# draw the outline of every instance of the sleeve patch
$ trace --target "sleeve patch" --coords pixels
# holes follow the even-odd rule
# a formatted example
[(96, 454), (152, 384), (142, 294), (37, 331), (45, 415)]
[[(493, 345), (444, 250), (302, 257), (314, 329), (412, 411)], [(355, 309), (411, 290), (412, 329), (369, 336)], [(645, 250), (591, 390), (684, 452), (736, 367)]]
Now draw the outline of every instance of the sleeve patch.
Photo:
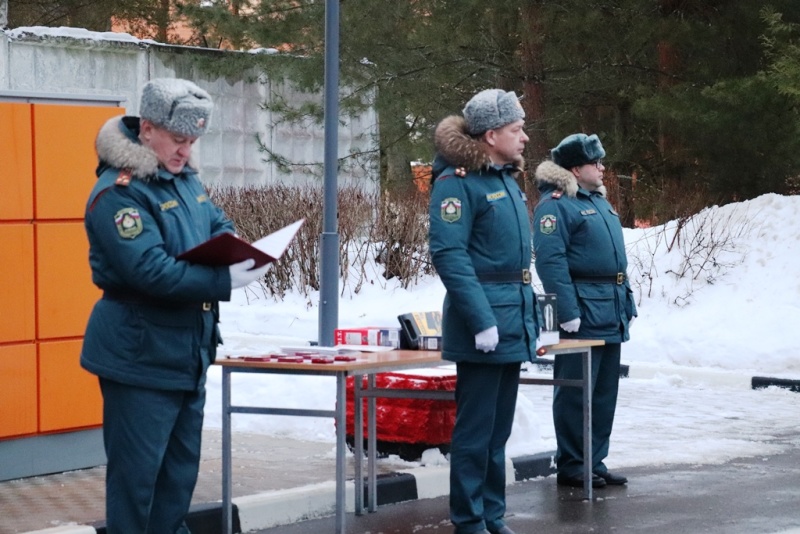
[(541, 217), (539, 224), (539, 229), (542, 234), (551, 234), (556, 230), (557, 222), (556, 215), (548, 214)]
[(128, 239), (132, 239), (141, 234), (143, 228), (141, 218), (136, 208), (123, 208), (116, 213), (114, 220), (118, 232), (122, 238)]
[(454, 197), (450, 197), (443, 200), (441, 204), (441, 219), (446, 222), (452, 223), (457, 221), (461, 218), (462, 206), (460, 199)]

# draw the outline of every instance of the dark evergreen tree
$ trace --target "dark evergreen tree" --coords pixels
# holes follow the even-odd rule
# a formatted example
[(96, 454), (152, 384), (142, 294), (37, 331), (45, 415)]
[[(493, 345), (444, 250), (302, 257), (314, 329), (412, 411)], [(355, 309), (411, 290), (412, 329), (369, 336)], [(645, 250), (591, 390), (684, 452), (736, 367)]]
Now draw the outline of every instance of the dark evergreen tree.
[[(436, 123), (447, 114), (458, 113), (466, 100), (479, 89), (499, 87), (522, 94), (531, 141), (526, 155), (529, 168), (535, 166), (564, 135), (577, 131), (600, 134), (608, 151), (609, 177), (630, 177), (636, 184), (637, 211), (656, 220), (677, 214), (674, 200), (704, 194), (706, 203), (748, 198), (768, 191), (789, 192), (788, 180), (800, 175), (800, 151), (794, 149), (798, 123), (796, 112), (800, 83), (800, 52), (797, 44), (800, 3), (792, 0), (770, 0), (768, 5), (750, 0), (494, 0), (421, 0), (405, 1), (341, 0), (341, 107), (343, 116), (373, 105), (379, 114), (382, 179), (386, 185), (409, 183), (409, 161), (432, 157), (431, 131)], [(244, 54), (204, 65), (222, 74), (257, 67), (274, 81), (286, 78), (309, 92), (320, 92), (323, 82), (324, 22), (325, 0), (103, 0), (10, 0), (9, 25), (32, 24), (56, 25), (74, 20), (91, 29), (105, 29), (110, 16), (165, 28), (166, 12), (187, 17), (194, 29), (191, 44), (239, 49), (274, 49), (282, 53)], [(270, 106), (287, 120), (322, 120), (321, 102), (311, 99), (298, 108), (274, 98)], [(631, 209), (625, 221), (633, 221)]]

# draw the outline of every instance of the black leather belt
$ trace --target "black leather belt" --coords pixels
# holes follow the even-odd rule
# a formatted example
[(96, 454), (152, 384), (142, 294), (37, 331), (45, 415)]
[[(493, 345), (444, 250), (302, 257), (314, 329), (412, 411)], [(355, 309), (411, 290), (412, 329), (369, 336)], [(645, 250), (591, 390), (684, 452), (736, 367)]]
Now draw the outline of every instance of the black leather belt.
[(483, 283), (517, 283), (530, 284), (532, 280), (530, 270), (528, 269), (523, 269), (518, 271), (500, 272), (482, 272), (476, 273), (478, 280)]
[(193, 308), (198, 306), (204, 311), (211, 311), (213, 308), (213, 302), (179, 303), (161, 300), (145, 296), (122, 291), (109, 290), (105, 290), (103, 294), (104, 299), (140, 304), (150, 306), (170, 309)]
[(576, 276), (572, 277), (572, 283), (609, 283), (619, 285), (624, 284), (627, 278), (625, 273), (618, 273), (614, 275), (602, 276)]

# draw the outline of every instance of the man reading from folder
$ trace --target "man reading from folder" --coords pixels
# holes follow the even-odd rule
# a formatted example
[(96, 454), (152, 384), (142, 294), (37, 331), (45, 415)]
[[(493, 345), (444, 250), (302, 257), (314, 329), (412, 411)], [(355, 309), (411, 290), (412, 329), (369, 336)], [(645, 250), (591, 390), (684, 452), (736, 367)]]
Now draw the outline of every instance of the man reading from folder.
[(229, 266), (206, 266), (176, 259), (179, 254), (221, 233), (235, 231), (232, 223), (208, 197), (190, 157), (193, 144), (207, 131), (213, 105), (209, 94), (190, 81), (176, 79), (155, 79), (143, 86), (139, 116), (113, 117), (102, 127), (96, 139), (98, 180), (90, 195), (85, 212), (85, 226), (90, 246), (89, 258), (93, 281), (104, 292), (90, 315), (81, 355), (81, 366), (98, 376), (103, 397), (103, 436), (107, 456), (106, 495), (106, 531), (110, 534), (188, 534), (185, 522), (198, 474), (207, 368), (214, 360), (219, 339), (217, 301), (230, 299), (231, 290), (261, 278), (269, 266), (251, 270), (253, 259)]

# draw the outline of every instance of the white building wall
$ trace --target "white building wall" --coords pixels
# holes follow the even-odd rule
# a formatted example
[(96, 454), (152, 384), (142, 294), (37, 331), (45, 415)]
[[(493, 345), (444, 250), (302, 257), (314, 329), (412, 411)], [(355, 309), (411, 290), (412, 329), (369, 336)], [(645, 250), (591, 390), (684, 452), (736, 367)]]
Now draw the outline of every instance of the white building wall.
[[(204, 182), (210, 185), (252, 186), (277, 182), (304, 183), (322, 181), (325, 133), (322, 125), (310, 122), (298, 126), (277, 122), (262, 105), (275, 93), (294, 104), (311, 98), (321, 102), (321, 95), (308, 95), (263, 78), (251, 82), (252, 73), (243, 73), (238, 81), (227, 78), (213, 79), (192, 65), (194, 55), (235, 53), (165, 45), (136, 39), (126, 34), (99, 33), (67, 28), (19, 28), (0, 32), (0, 99), (121, 98), (127, 114), (137, 114), (140, 89), (151, 78), (176, 76), (191, 79), (213, 96), (215, 107), (209, 132), (198, 141), (196, 152)], [(346, 120), (338, 132), (338, 153), (341, 158), (353, 152), (367, 152), (376, 150), (377, 115), (369, 109), (354, 120)], [(365, 169), (344, 167), (338, 177), (340, 184), (356, 181), (371, 190), (378, 185), (378, 159), (374, 158)], [(295, 163), (308, 164), (307, 168), (298, 167), (290, 174), (279, 172), (276, 165), (267, 162), (267, 155), (260, 152), (256, 136), (272, 150)]]

